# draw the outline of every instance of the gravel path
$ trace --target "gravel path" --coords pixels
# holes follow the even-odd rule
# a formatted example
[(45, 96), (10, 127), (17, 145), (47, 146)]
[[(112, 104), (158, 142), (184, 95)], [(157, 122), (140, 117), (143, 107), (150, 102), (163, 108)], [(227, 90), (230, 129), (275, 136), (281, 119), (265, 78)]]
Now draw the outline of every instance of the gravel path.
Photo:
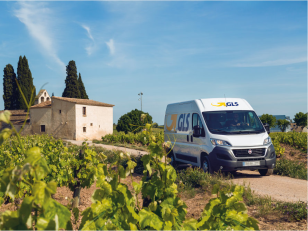
[(237, 172), (234, 176), (233, 182), (237, 184), (245, 184), (245, 186), (250, 185), (250, 188), (258, 194), (263, 196), (267, 195), (274, 199), (284, 201), (292, 202), (296, 202), (300, 201), (307, 202), (307, 180), (296, 179), (284, 176), (275, 175), (267, 176), (260, 176), (259, 172), (255, 171), (250, 171), (244, 170), (246, 171), (241, 171)]
[[(250, 188), (257, 194), (264, 196), (269, 196), (273, 199), (283, 201), (294, 202), (303, 201), (307, 203), (307, 180), (294, 179), (289, 177), (276, 175), (266, 176), (262, 176), (256, 171), (238, 171), (234, 176), (232, 180), (235, 184), (241, 184), (246, 186), (250, 185)], [(121, 147), (111, 146), (113, 145), (95, 144), (91, 141), (87, 141), (88, 145), (93, 145), (111, 150), (119, 150), (129, 152), (134, 156), (147, 154), (147, 152)], [(82, 145), (83, 141), (67, 140), (73, 144)]]
[[(109, 150), (120, 150), (125, 152), (129, 152), (131, 154), (135, 156), (147, 154), (149, 154), (145, 151), (143, 151), (132, 149), (127, 148), (123, 147), (119, 147), (110, 145), (100, 144), (92, 143), (92, 141), (86, 141), (90, 147), (92, 145), (99, 147), (102, 147)], [(84, 141), (68, 140), (64, 140), (76, 145), (81, 146)]]

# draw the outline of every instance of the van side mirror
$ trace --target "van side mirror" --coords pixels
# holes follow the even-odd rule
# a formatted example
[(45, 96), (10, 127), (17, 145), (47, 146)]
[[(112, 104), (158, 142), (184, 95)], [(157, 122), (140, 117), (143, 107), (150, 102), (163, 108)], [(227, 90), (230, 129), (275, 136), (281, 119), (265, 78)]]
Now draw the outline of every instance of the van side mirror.
[(270, 134), (270, 129), (269, 124), (265, 123), (264, 125), (263, 123), (265, 130), (266, 128), (267, 133)]

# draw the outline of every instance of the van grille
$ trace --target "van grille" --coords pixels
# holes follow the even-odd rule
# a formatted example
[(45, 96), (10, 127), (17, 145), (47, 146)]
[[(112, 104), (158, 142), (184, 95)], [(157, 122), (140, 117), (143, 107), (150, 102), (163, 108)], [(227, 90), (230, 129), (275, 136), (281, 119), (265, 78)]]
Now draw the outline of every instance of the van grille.
[[(264, 156), (265, 154), (266, 149), (264, 148), (259, 148), (255, 149), (235, 149), (232, 150), (236, 158), (237, 157), (249, 157)], [(253, 152), (250, 154), (248, 152), (250, 150)]]

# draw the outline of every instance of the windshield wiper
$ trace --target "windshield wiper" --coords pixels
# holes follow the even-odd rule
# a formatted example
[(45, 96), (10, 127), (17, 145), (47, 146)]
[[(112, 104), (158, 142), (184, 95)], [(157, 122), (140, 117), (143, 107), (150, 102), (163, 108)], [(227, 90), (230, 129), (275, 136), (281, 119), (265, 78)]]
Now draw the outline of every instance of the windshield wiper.
[(263, 132), (257, 131), (237, 131), (235, 132), (231, 132), (229, 133), (236, 134), (258, 134)]
[(219, 129), (211, 129), (211, 131), (216, 131), (220, 132), (229, 133), (229, 132)]

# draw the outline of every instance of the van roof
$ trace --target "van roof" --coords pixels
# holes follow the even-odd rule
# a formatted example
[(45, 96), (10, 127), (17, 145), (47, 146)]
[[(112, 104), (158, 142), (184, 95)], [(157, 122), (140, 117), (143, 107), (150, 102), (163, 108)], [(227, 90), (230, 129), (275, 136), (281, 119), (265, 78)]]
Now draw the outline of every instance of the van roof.
[(172, 111), (176, 112), (177, 111), (187, 111), (188, 107), (192, 109), (198, 107), (200, 111), (216, 111), (237, 110), (253, 110), (253, 109), (249, 103), (244, 99), (238, 98), (208, 98), (206, 99), (197, 99), (189, 101), (181, 102), (170, 104), (167, 107), (167, 111), (171, 112)]
[(202, 103), (201, 104), (199, 107), (201, 109), (203, 105), (203, 111), (217, 111), (224, 110), (222, 111), (229, 110), (253, 110), (253, 109), (249, 103), (244, 99), (240, 98), (211, 98), (207, 99), (203, 99), (195, 100), (198, 105), (198, 101)]

